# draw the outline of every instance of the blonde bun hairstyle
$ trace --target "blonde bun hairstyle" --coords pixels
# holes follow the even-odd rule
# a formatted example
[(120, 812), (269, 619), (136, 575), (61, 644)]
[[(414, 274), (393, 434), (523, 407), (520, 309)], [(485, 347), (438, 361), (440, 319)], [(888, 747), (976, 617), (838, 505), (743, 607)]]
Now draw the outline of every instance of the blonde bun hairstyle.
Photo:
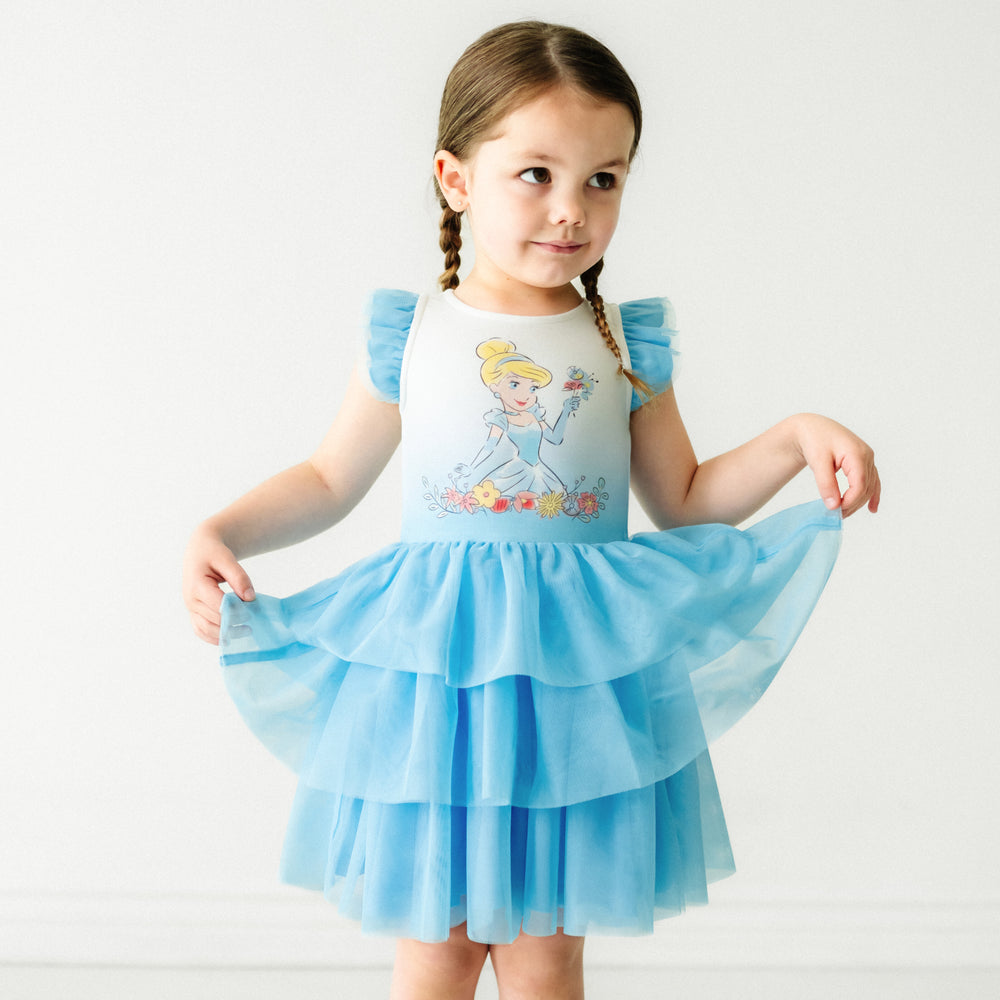
[(514, 345), (503, 340), (491, 340), (477, 346), (477, 355), (484, 360), (481, 370), (482, 382), (488, 387), (494, 385), (508, 375), (513, 375), (533, 381), (540, 387), (547, 385), (552, 379), (552, 373), (536, 364), (524, 355), (518, 353)]

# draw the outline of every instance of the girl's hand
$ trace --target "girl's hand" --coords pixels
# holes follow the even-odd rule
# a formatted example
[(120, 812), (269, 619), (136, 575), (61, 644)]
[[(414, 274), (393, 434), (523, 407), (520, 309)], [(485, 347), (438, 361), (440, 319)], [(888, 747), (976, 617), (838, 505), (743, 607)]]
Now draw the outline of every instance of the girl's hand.
[(195, 633), (207, 642), (218, 644), (223, 581), (244, 601), (252, 601), (255, 595), (250, 579), (237, 560), (293, 544), (320, 533), (339, 521), (362, 499), (388, 461), (400, 440), (401, 426), (398, 405), (376, 400), (366, 388), (359, 372), (354, 372), (336, 419), (312, 457), (277, 474), (202, 523), (191, 538), (184, 557), (183, 594)]
[[(792, 419), (795, 430), (795, 446), (801, 458), (813, 473), (822, 498), (830, 510), (840, 507), (845, 518), (865, 506), (874, 514), (879, 508), (881, 486), (872, 448), (849, 430), (831, 419), (813, 414), (801, 414)], [(848, 488), (842, 497), (836, 473), (841, 470), (847, 478)]]
[(221, 583), (226, 582), (243, 601), (253, 601), (255, 596), (251, 580), (231, 551), (212, 530), (203, 525), (196, 530), (190, 541), (185, 554), (183, 570), (183, 595), (196, 636), (216, 646), (219, 642), (221, 618), (220, 610), (223, 597)]

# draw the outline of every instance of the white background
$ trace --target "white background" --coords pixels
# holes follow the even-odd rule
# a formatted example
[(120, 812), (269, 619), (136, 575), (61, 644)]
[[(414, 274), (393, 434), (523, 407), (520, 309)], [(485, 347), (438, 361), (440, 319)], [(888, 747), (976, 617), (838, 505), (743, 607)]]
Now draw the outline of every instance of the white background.
[[(429, 175), (441, 85), (465, 45), (493, 24), (527, 15), (571, 23), (600, 36), (624, 61), (644, 98), (645, 133), (601, 289), (611, 301), (668, 293), (682, 328), (679, 400), (697, 451), (705, 457), (741, 442), (788, 413), (810, 408), (839, 418), (874, 444), (886, 486), (882, 513), (848, 521), (841, 560), (812, 622), (765, 701), (715, 749), (716, 765), (740, 872), (712, 897), (748, 905), (973, 906), (999, 901), (997, 701), (997, 401), (999, 289), (998, 6), (969, 0), (849, 2), (423, 2), (7, 2), (0, 16), (0, 325), (3, 347), (2, 696), (0, 700), (0, 907), (40, 900), (298, 899), (276, 891), (276, 863), (294, 779), (252, 740), (226, 698), (211, 649), (192, 638), (178, 592), (181, 551), (196, 522), (269, 474), (308, 455), (333, 417), (354, 356), (358, 319), (371, 286), (429, 289), (441, 268)], [(346, 524), (314, 542), (248, 563), (259, 591), (282, 594), (304, 587), (397, 536), (395, 465)], [(782, 494), (782, 505), (814, 496), (807, 473)]]

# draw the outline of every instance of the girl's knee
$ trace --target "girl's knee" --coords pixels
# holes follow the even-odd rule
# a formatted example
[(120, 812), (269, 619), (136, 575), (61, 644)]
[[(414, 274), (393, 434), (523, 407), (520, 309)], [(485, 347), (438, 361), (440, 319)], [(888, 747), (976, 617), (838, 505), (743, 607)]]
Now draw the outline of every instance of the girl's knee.
[(447, 942), (433, 943), (404, 939), (397, 941), (393, 997), (447, 997), (472, 996), (488, 952), (488, 945), (469, 940), (464, 925), (453, 929)]
[(491, 960), (497, 976), (501, 997), (540, 996), (569, 999), (583, 997), (583, 958), (584, 938), (566, 935), (560, 931), (554, 935), (543, 937), (534, 937), (522, 933), (511, 945), (495, 945), (490, 948)]

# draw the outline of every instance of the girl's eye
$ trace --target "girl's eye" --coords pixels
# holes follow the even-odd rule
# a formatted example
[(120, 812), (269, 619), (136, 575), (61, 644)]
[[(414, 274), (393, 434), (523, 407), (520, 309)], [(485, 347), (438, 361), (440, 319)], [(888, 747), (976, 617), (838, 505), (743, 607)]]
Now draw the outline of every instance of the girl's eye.
[(549, 182), (550, 178), (550, 174), (547, 168), (535, 167), (524, 171), (518, 176), (523, 180), (530, 184), (545, 184)]
[(613, 189), (616, 185), (616, 178), (614, 174), (607, 172), (599, 172), (591, 177), (588, 181), (588, 186), (606, 190)]
[(516, 380), (511, 380), (508, 385), (509, 389), (514, 390), (518, 390), (520, 383)]

